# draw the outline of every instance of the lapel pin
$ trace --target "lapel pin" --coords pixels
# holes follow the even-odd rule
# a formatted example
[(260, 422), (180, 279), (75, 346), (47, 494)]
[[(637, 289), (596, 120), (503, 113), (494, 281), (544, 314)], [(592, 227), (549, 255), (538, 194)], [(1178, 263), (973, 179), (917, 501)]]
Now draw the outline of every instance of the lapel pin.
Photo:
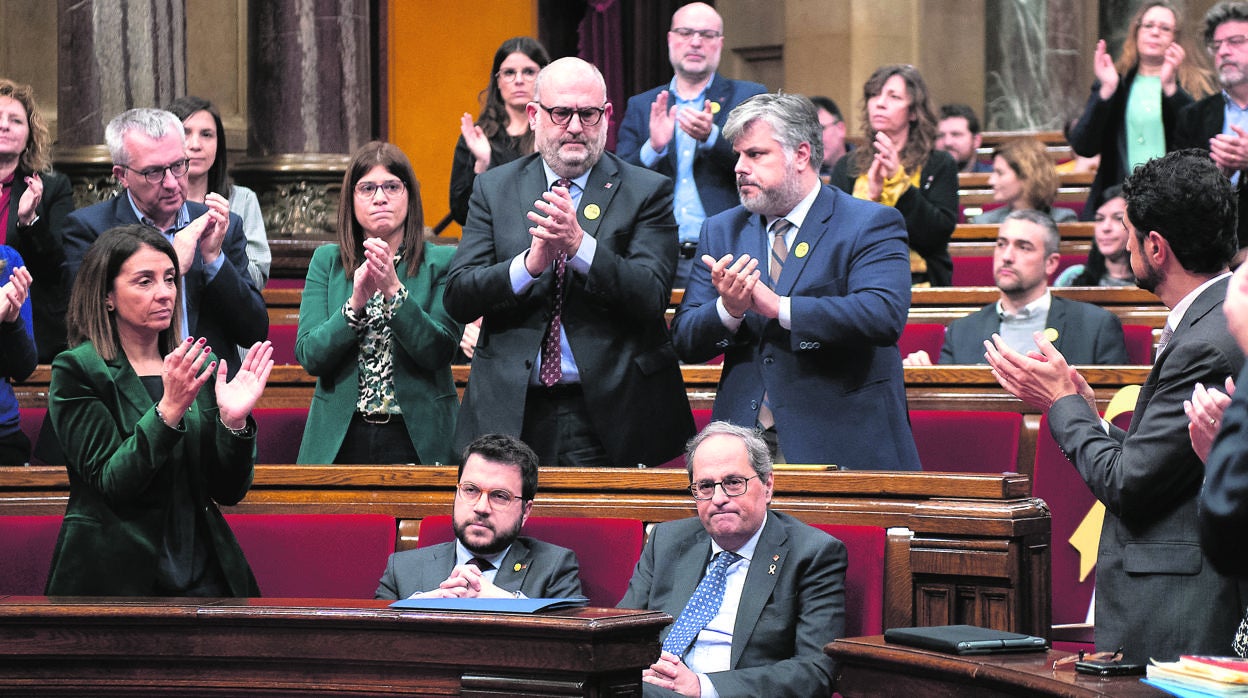
[(779, 560), (779, 556), (778, 554), (774, 554), (772, 558), (773, 562), (777, 562)]
[(770, 575), (774, 575), (776, 574), (777, 566), (776, 564), (771, 564), (769, 567), (768, 574)]
[(797, 258), (804, 258), (808, 254), (809, 250), (809, 244), (803, 241), (795, 247), (794, 253)]
[(609, 181), (604, 183), (603, 187), (604, 189), (608, 189), (612, 188), (613, 184), (613, 183)]
[(585, 207), (584, 212), (586, 219), (591, 220), (597, 220), (601, 214), (601, 210), (599, 206), (591, 203)]
[(1044, 337), (1051, 343), (1055, 342), (1058, 338), (1059, 334), (1057, 330), (1053, 327), (1049, 327), (1044, 330)]
[(514, 564), (513, 569), (514, 572), (518, 572), (525, 568), (522, 564), (518, 562)]
[(710, 108), (712, 115), (716, 115), (721, 112), (722, 107), (720, 103), (716, 102), (712, 102)]

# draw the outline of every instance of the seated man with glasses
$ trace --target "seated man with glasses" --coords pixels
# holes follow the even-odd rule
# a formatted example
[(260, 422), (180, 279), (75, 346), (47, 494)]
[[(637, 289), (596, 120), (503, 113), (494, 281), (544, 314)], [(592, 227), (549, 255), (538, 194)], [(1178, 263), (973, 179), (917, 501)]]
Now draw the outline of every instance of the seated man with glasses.
[(732, 80), (717, 74), (723, 43), (723, 18), (710, 6), (697, 1), (683, 6), (674, 13), (668, 37), (669, 58), (675, 73), (670, 83), (629, 98), (619, 133), (616, 153), (625, 161), (650, 168), (675, 180), (675, 211), (681, 248), (673, 287), (684, 288), (689, 277), (702, 220), (739, 204), (733, 170), (736, 158), (728, 141), (718, 135), (729, 112), (748, 97), (767, 91), (763, 85), (753, 82)]
[(1177, 148), (1200, 148), (1208, 151), (1216, 166), (1237, 186), (1239, 203), (1238, 237), (1240, 249), (1231, 266), (1236, 266), (1243, 260), (1248, 241), (1248, 188), (1243, 180), (1243, 171), (1248, 169), (1248, 1), (1226, 1), (1213, 6), (1204, 17), (1204, 39), (1223, 91), (1208, 96), (1183, 108), (1178, 114), (1175, 139)]
[(658, 524), (649, 536), (620, 607), (663, 611), (677, 619), (662, 633), (662, 655), (643, 675), (644, 696), (804, 696), (830, 695), (834, 667), (822, 647), (844, 634), (847, 552), (841, 541), (791, 516), (768, 510), (773, 491), (772, 463), (766, 442), (753, 430), (719, 421), (711, 423), (686, 446), (686, 460), (697, 517)]
[(455, 541), (392, 554), (374, 596), (379, 599), (446, 597), (480, 597), (561, 598), (581, 595), (578, 561), (571, 550), (519, 535), (522, 525), (529, 516), (538, 485), (538, 463), (536, 454), (520, 440), (507, 435), (493, 434), (481, 436), (466, 447), (459, 473), (453, 508)]
[(177, 330), (179, 337), (203, 337), (219, 357), (227, 357), (227, 368), (231, 378), (240, 366), (234, 355), (234, 346), (247, 346), (267, 338), (268, 316), (262, 296), (249, 275), (246, 239), (239, 216), (229, 212), (229, 202), (218, 194), (208, 193), (205, 205), (187, 200), (189, 162), (186, 154), (184, 125), (173, 113), (153, 109), (133, 109), (116, 116), (106, 127), (105, 136), (113, 163), (112, 173), (125, 190), (108, 200), (75, 211), (67, 217), (63, 231), (67, 276), (71, 284), (89, 247), (105, 230), (138, 223), (154, 227), (168, 238), (177, 252), (180, 273), (179, 300), (182, 304), (183, 326)]

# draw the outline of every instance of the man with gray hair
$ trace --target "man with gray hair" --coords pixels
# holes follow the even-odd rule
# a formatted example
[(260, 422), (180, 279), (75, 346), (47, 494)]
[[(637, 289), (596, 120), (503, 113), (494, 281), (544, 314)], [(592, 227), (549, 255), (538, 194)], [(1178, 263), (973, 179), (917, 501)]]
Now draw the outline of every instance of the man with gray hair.
[(658, 524), (649, 536), (620, 607), (663, 611), (677, 619), (664, 631), (661, 658), (643, 672), (644, 696), (829, 696), (834, 666), (821, 648), (844, 634), (846, 549), (839, 540), (791, 516), (769, 510), (773, 489), (772, 463), (766, 442), (752, 429), (717, 420), (688, 442), (685, 455), (697, 517)]
[(762, 430), (778, 459), (796, 463), (834, 464), (853, 469), (920, 470), (907, 415), (902, 367), (897, 345), (910, 306), (910, 264), (903, 218), (895, 209), (852, 197), (819, 181), (818, 171), (822, 158), (822, 133), (815, 107), (806, 97), (781, 93), (754, 96), (732, 111), (723, 131), (738, 155), (735, 169), (741, 206), (708, 219), (700, 235), (699, 261), (671, 327), (677, 352), (686, 362), (704, 362), (722, 353), (724, 362), (712, 418)]
[[(952, 321), (948, 325), (939, 360), (940, 364), (986, 364), (984, 343), (998, 333), (1008, 346), (1023, 353), (1035, 349), (1034, 333), (1041, 332), (1074, 364), (1127, 364), (1128, 360), (1121, 321), (1114, 314), (1096, 305), (1053, 296), (1049, 289), (1048, 278), (1055, 273), (1060, 262), (1060, 235), (1054, 220), (1043, 212), (1028, 209), (1012, 211), (1000, 225), (993, 257), (994, 280), (1000, 292), (999, 300), (970, 315)], [(929, 366), (933, 363), (927, 352), (921, 349), (904, 358), (903, 364), (909, 366)]]
[[(107, 126), (105, 136), (113, 163), (112, 173), (125, 190), (108, 200), (75, 211), (67, 217), (63, 231), (67, 276), (71, 285), (86, 251), (99, 236), (114, 227), (142, 223), (157, 229), (169, 239), (177, 253), (180, 274), (178, 297), (183, 306), (183, 326), (177, 329), (180, 337), (200, 337), (221, 357), (234, 356), (236, 345), (247, 346), (267, 338), (268, 316), (262, 296), (247, 272), (246, 240), (240, 217), (229, 212), (228, 200), (210, 192), (204, 204), (187, 201), (188, 167), (183, 123), (170, 112), (153, 109), (133, 109), (116, 116)], [(239, 361), (226, 359), (230, 376), (238, 370)]]

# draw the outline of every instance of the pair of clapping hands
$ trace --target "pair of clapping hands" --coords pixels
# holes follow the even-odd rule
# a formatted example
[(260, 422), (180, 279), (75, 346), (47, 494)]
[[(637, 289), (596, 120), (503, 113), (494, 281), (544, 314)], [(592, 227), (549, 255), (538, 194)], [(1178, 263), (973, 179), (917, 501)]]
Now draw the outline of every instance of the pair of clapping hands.
[(229, 203), (226, 198), (216, 193), (208, 193), (205, 200), (208, 210), (185, 227), (175, 233), (172, 242), (177, 258), (180, 272), (184, 274), (192, 267), (197, 249), (206, 264), (214, 264), (221, 253), (225, 237), (229, 227)]

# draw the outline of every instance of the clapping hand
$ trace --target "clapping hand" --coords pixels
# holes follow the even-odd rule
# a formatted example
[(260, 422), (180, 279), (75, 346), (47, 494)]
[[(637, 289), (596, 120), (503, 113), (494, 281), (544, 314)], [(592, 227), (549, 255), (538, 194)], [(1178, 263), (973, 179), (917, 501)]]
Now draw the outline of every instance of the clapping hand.
[(471, 114), (464, 112), (461, 117), (461, 134), (470, 152), (474, 158), (474, 173), (480, 174), (489, 169), (492, 155), (489, 141), (480, 126), (475, 124)]
[(1106, 42), (1102, 39), (1097, 42), (1094, 52), (1094, 73), (1100, 84), (1099, 95), (1102, 100), (1108, 100), (1116, 91), (1119, 81), (1119, 76), (1115, 67), (1113, 59), (1106, 50)]
[(32, 278), (25, 266), (14, 268), (10, 276), (10, 280), (0, 287), (0, 322), (11, 323), (19, 320), (21, 308), (27, 299)]
[(232, 380), (227, 381), (227, 368), (224, 359), (218, 363), (215, 387), (216, 399), (222, 423), (228, 428), (237, 430), (246, 427), (248, 417), (264, 389), (274, 364), (272, 359), (273, 349), (269, 341), (254, 343), (248, 351), (239, 370)]
[(1185, 57), (1185, 51), (1177, 41), (1172, 43), (1165, 49), (1160, 75), (1160, 79), (1164, 95), (1168, 97), (1173, 96), (1178, 87), (1178, 75), (1179, 69)]
[[(212, 374), (216, 362), (210, 363), (206, 370), (202, 370), (211, 350), (202, 337), (198, 340), (189, 337), (163, 358), (162, 377), (164, 393), (158, 405), (159, 413), (167, 425), (174, 427), (179, 424), (200, 390)], [(221, 370), (223, 377), (225, 368), (222, 363)]]
[(41, 199), (43, 191), (43, 184), (40, 176), (36, 173), (24, 178), (27, 188), (20, 198), (18, 204), (18, 223), (24, 226), (28, 226), (32, 224), (36, 215), (36, 211)]
[(673, 138), (676, 120), (676, 105), (668, 107), (669, 91), (661, 90), (651, 105), (649, 123), (649, 143), (656, 152), (662, 152)]
[(1191, 399), (1184, 401), (1184, 410), (1189, 420), (1189, 434), (1194, 450), (1202, 462), (1206, 461), (1214, 441), (1222, 425), (1223, 416), (1235, 391), (1235, 384), (1233, 378), (1228, 376), (1225, 381), (1225, 393), (1211, 387), (1207, 389), (1203, 384), (1197, 383)]

